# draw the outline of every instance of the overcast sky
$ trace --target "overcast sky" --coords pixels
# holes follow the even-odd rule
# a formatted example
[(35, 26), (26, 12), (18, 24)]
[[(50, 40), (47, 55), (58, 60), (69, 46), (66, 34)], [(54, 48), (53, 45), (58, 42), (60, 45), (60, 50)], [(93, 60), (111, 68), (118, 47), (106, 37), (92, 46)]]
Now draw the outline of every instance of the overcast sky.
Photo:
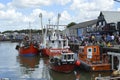
[[(28, 29), (28, 28), (37, 29), (41, 29), (40, 18), (39, 19), (39, 14), (42, 13), (43, 21), (43, 25), (49, 24), (48, 19), (52, 20), (49, 22), (52, 24), (56, 24), (57, 22), (57, 14), (60, 13), (61, 15), (60, 19), (59, 24), (66, 25), (71, 22), (77, 22), (75, 23), (83, 22), (89, 20), (96, 19), (101, 11), (120, 11), (120, 3), (116, 2), (112, 0), (0, 0), (0, 31), (11, 30)], [(29, 28), (29, 22), (31, 22), (31, 26)]]

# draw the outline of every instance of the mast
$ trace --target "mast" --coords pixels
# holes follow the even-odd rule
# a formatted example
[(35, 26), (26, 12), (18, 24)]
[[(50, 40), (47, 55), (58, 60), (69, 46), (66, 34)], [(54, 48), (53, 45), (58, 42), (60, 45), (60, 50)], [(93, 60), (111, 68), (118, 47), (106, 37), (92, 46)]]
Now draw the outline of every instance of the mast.
[(61, 15), (58, 13), (57, 22), (57, 31), (59, 28), (59, 20)]
[(31, 28), (30, 28), (31, 26), (29, 21), (29, 29), (30, 27), (29, 36), (31, 42), (32, 37)]
[(39, 15), (41, 23), (41, 26), (42, 30), (41, 28), (42, 32), (42, 36), (43, 34), (43, 29), (42, 18), (42, 13), (39, 14)]

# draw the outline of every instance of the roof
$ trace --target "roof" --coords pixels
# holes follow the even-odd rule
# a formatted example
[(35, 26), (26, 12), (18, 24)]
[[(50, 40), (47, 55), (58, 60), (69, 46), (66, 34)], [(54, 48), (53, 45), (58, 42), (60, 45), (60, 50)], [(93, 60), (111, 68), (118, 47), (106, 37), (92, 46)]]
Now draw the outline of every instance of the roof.
[(103, 15), (105, 20), (106, 20), (107, 23), (116, 23), (120, 21), (120, 12), (118, 11), (101, 11), (102, 15)]
[(71, 28), (82, 28), (87, 27), (91, 25), (96, 24), (98, 19), (96, 19), (92, 20), (83, 22), (80, 23), (70, 27)]

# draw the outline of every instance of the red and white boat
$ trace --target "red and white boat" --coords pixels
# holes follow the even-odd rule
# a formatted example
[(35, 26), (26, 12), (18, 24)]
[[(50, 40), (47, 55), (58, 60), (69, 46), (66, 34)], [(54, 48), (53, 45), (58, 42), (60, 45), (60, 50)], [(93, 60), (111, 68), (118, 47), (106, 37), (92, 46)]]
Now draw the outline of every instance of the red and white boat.
[[(77, 63), (77, 65), (80, 65), (80, 62), (76, 60), (75, 59), (74, 54), (69, 48), (68, 43), (68, 39), (60, 35), (60, 34), (59, 30), (55, 30), (55, 28), (51, 28), (51, 34), (48, 34), (49, 36), (47, 39), (47, 28), (43, 37), (43, 41), (41, 45), (42, 47), (41, 46), (41, 51), (44, 56), (49, 56), (50, 60), (49, 61), (49, 65), (50, 69), (60, 72), (68, 73), (69, 72), (73, 71)], [(59, 15), (58, 18), (59, 20)], [(58, 25), (57, 26), (58, 28)]]
[(79, 66), (80, 64), (80, 62), (76, 60), (75, 61), (74, 54), (73, 52), (61, 52), (63, 53), (53, 56), (51, 56), (49, 61), (49, 65), (50, 69), (54, 70), (55, 71), (66, 73), (72, 72), (74, 70), (75, 66)]
[(47, 33), (47, 28), (46, 31), (43, 37), (43, 40), (41, 45), (40, 43), (41, 49), (41, 51), (44, 56), (52, 56), (63, 52), (64, 51), (70, 51), (68, 52), (72, 51), (68, 48), (70, 48), (68, 45), (68, 39), (60, 35), (61, 34), (57, 32), (59, 31), (53, 29), (51, 30), (51, 34), (48, 35), (50, 35), (48, 38)]

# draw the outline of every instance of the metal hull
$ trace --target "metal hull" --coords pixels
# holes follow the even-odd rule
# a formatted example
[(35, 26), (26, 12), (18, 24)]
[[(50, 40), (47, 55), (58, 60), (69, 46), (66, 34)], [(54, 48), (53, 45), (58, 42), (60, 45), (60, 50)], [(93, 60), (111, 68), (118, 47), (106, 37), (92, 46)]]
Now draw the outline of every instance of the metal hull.
[(45, 49), (41, 49), (42, 54), (45, 56), (53, 56), (61, 54), (63, 51), (67, 51), (72, 52), (70, 50), (66, 49), (56, 48), (58, 49), (53, 49), (43, 48)]
[(33, 56), (38, 55), (39, 51), (39, 50), (36, 46), (35, 48), (33, 44), (29, 44), (31, 45), (28, 47), (20, 47), (19, 50), (19, 54), (25, 56)]
[(58, 65), (50, 64), (50, 69), (51, 69), (58, 72), (69, 73), (73, 71), (75, 66), (74, 64), (66, 64)]

